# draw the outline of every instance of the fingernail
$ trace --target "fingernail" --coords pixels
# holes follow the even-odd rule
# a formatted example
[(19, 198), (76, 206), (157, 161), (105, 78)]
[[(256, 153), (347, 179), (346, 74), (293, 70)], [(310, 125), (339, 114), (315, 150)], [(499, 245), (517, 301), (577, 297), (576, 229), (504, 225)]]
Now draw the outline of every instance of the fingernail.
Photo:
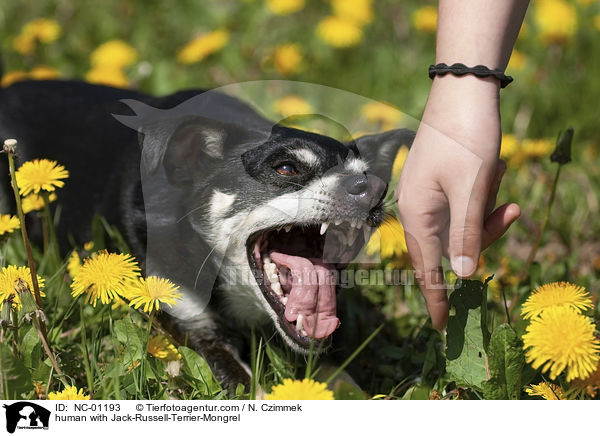
[(456, 274), (460, 277), (465, 277), (469, 276), (474, 272), (475, 268), (475, 263), (470, 257), (466, 256), (458, 256), (453, 258), (452, 258), (451, 262), (452, 268)]

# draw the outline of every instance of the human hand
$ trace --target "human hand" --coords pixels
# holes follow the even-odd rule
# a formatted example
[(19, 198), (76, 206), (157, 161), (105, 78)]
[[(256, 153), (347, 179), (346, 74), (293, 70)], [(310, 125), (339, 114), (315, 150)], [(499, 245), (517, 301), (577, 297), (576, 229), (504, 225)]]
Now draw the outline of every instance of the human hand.
[(407, 247), (434, 326), (443, 329), (448, 319), (448, 301), (441, 263), (442, 255), (450, 259), (452, 268), (459, 277), (468, 278), (475, 272), (480, 252), (500, 237), (521, 214), (517, 204), (506, 204), (494, 210), (496, 197), (506, 166), (498, 157), (501, 133), (498, 100), (498, 85), (494, 79), (480, 79), (470, 76), (443, 76), (435, 79), (422, 121), (404, 166), (396, 191), (401, 220), (405, 230)]

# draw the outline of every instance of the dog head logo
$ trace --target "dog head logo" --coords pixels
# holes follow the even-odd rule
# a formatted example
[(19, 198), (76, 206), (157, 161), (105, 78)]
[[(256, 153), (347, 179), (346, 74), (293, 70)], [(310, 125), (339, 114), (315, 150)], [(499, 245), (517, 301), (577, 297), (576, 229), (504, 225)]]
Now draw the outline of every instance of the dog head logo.
[(22, 401), (24, 402), (18, 402), (8, 405), (4, 405), (6, 417), (6, 428), (8, 433), (14, 433), (16, 428), (31, 429), (48, 429), (50, 416), (51, 412), (43, 407), (34, 403)]

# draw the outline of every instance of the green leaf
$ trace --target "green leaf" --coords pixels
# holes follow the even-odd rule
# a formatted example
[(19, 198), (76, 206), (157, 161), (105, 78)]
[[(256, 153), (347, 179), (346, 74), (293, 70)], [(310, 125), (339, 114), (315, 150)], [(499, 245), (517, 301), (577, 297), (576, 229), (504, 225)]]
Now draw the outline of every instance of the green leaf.
[(123, 358), (122, 362), (124, 366), (131, 365), (135, 360), (139, 360), (145, 356), (146, 343), (145, 342), (145, 333), (128, 317), (114, 322), (114, 329), (118, 341), (125, 345)]
[(25, 334), (22, 340), (22, 350), (23, 362), (27, 368), (32, 369), (37, 368), (40, 363), (41, 355), (41, 345), (39, 337), (36, 329), (32, 325)]
[(193, 350), (184, 346), (177, 348), (183, 358), (184, 364), (184, 371), (194, 379), (202, 383), (198, 383), (198, 387), (202, 394), (207, 395), (213, 395), (217, 393), (222, 389), (212, 372), (206, 360)]
[(495, 329), (492, 335), (491, 339), (488, 359), (491, 378), (484, 384), (484, 397), (487, 399), (519, 399), (522, 386), (522, 372), (525, 360), (521, 341), (513, 329), (507, 324), (502, 324)]
[(23, 363), (13, 355), (11, 348), (5, 344), (0, 344), (0, 398), (5, 399), (19, 399), (22, 394), (33, 389), (31, 377), (29, 372)]
[(458, 384), (481, 390), (484, 383), (488, 378), (487, 365), (487, 358), (485, 346), (489, 340), (489, 333), (485, 316), (482, 317), (482, 304), (485, 308), (487, 280), (485, 284), (479, 281), (463, 280), (460, 288), (456, 289), (450, 296), (450, 304), (455, 310), (455, 314), (449, 318), (447, 329), (446, 370), (453, 380)]

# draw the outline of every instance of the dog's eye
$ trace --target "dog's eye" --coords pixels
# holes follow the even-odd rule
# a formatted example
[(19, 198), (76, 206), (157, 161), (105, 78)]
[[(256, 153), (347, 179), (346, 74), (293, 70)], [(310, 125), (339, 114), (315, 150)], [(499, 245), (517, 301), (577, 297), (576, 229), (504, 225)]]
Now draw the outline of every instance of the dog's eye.
[(281, 175), (289, 176), (296, 175), (297, 173), (296, 168), (291, 164), (284, 164), (275, 168), (276, 172)]

